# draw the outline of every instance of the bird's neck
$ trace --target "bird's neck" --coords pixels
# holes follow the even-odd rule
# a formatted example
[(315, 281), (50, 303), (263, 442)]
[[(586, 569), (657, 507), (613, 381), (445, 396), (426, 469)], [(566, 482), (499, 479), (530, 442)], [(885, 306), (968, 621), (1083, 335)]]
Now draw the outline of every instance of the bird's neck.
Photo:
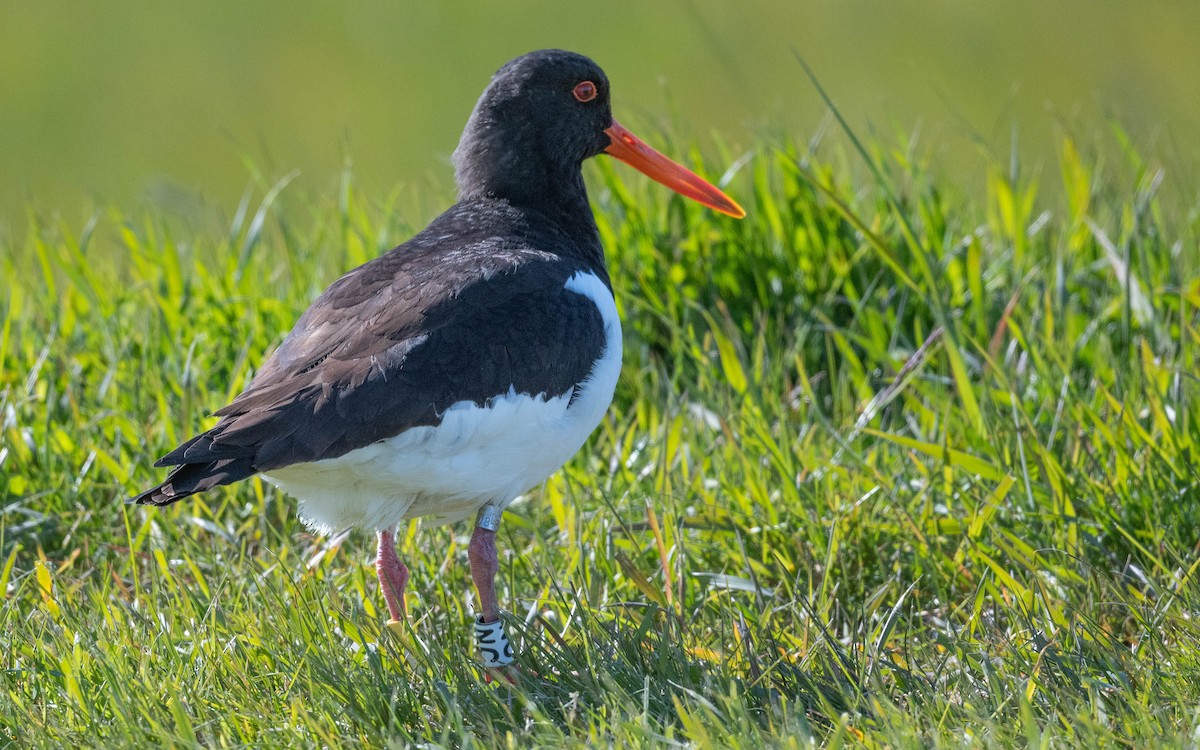
[(607, 281), (604, 255), (595, 218), (590, 205), (581, 171), (576, 167), (570, 174), (559, 176), (545, 193), (531, 206), (545, 215), (572, 239), (580, 259)]
[(571, 256), (582, 262), (607, 282), (608, 278), (603, 251), (597, 226), (588, 199), (580, 166), (562, 168), (557, 174), (542, 173), (515, 180), (507, 174), (501, 179), (492, 180), (480, 179), (464, 184), (460, 177), (459, 193), (461, 201), (476, 198), (499, 199), (527, 212), (534, 212), (544, 217), (571, 240), (570, 247), (555, 248), (561, 254)]

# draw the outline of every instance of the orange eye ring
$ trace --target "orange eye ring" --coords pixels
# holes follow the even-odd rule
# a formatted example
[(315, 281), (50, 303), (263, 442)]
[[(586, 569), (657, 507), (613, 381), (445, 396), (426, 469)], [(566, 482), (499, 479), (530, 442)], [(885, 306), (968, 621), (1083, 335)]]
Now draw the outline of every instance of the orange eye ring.
[(574, 97), (580, 102), (585, 103), (594, 100), (598, 94), (598, 90), (595, 84), (591, 81), (583, 81), (575, 86), (573, 90)]

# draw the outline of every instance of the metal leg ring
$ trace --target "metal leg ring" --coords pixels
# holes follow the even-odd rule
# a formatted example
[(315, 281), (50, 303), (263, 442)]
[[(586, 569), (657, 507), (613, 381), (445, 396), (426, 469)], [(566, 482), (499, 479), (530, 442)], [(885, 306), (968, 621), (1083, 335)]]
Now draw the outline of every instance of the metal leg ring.
[(503, 511), (501, 509), (491, 505), (486, 505), (479, 510), (476, 523), (476, 527), (495, 532), (498, 531)]

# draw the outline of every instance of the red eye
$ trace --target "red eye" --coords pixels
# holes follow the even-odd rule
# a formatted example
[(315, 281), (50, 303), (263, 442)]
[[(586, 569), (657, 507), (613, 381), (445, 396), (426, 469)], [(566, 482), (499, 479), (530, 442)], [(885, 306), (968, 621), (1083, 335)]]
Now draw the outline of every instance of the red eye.
[(573, 90), (573, 94), (576, 99), (581, 102), (589, 102), (596, 98), (598, 92), (595, 84), (590, 81), (584, 81), (575, 86)]

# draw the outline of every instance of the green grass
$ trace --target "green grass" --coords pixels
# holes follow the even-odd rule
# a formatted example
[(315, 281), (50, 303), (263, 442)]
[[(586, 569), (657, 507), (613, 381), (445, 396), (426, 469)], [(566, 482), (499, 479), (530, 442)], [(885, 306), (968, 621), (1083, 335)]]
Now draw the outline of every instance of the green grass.
[(402, 241), (451, 195), (360, 195), (347, 175), (339, 195), (306, 196), (260, 184), (234, 217), (103, 212), (81, 222), (32, 216), (30, 235), (3, 247), (0, 369), (0, 743), (21, 747), (199, 746), (444, 746), (953, 747), (1192, 746), (1200, 729), (1200, 494), (1197, 357), (1200, 340), (1200, 208), (1171, 169), (1145, 163), (1133, 151), (1062, 143), (1060, 164), (1035, 177), (995, 165), (980, 196), (940, 180), (915, 144), (869, 143), (874, 171), (835, 150), (764, 144), (753, 154), (722, 153), (707, 164), (735, 165), (728, 188), (750, 211), (741, 223), (715, 216), (607, 164), (589, 174), (626, 329), (625, 369), (613, 409), (586, 449), (507, 515), (501, 534), (502, 592), (527, 676), (513, 689), (483, 682), (471, 651), (465, 529), (409, 529), (402, 551), (412, 569), (412, 629), (401, 637), (385, 630), (367, 535), (314, 538), (295, 520), (292, 502), (256, 480), (161, 510), (127, 506), (121, 500), (159, 475), (151, 461), (209, 420), (203, 416), (233, 395), (316, 293), (343, 271)]

